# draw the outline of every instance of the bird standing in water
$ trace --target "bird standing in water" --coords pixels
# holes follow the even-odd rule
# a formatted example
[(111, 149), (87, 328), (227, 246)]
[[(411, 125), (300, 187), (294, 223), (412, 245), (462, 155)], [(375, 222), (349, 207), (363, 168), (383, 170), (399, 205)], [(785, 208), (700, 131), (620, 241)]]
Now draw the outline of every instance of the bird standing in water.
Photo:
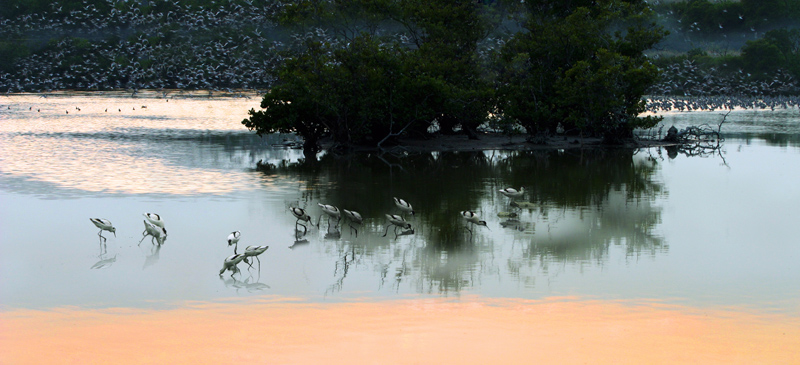
[(249, 257), (254, 257), (258, 260), (259, 266), (259, 273), (260, 271), (260, 260), (258, 256), (267, 250), (270, 246), (247, 246), (244, 252), (245, 257), (244, 260), (252, 269), (252, 264), (248, 260)]
[(298, 222), (302, 221), (301, 220), (306, 222), (310, 222), (311, 217), (306, 213), (304, 209), (296, 207), (290, 207), (290, 210), (293, 215), (297, 218), (296, 223), (296, 231), (300, 232), (297, 228), (298, 225), (304, 227), (303, 232), (304, 236), (307, 232), (307, 226)]
[(396, 206), (404, 213), (410, 213), (413, 217), (414, 213), (414, 212), (413, 208), (410, 203), (402, 199), (395, 197), (393, 197)]
[(247, 256), (244, 254), (235, 254), (226, 258), (223, 263), (223, 268), (220, 270), (219, 275), (220, 277), (226, 270), (230, 270), (232, 272), (231, 277), (237, 272), (240, 272), (237, 266), (239, 262), (240, 262)]
[[(339, 208), (332, 205), (318, 203), (324, 214), (328, 216), (328, 231), (330, 231), (330, 218), (333, 217), (337, 219), (336, 225), (334, 227), (338, 226), (338, 224), (341, 219), (341, 214)], [(319, 225), (322, 215), (320, 215), (317, 225), (319, 228)]]
[(102, 236), (102, 231), (109, 231), (113, 233), (116, 238), (115, 229), (109, 220), (100, 218), (90, 218), (90, 221), (101, 230), (97, 233), (101, 240), (106, 241), (107, 239)]
[[(475, 212), (471, 211), (461, 211), (460, 213), (462, 217), (466, 222), (474, 224), (479, 226), (483, 226), (488, 228), (486, 221), (480, 220), (479, 216)], [(472, 236), (472, 230), (467, 224), (465, 227), (470, 233)]]
[[(411, 224), (404, 219), (401, 215), (394, 215), (386, 214), (387, 219), (389, 223), (386, 228), (386, 230), (383, 236), (384, 238), (388, 233), (388, 228), (393, 225), (395, 226), (395, 230), (396, 238), (400, 235), (396, 232), (398, 228), (411, 229)], [(413, 234), (413, 229), (409, 231)]]
[(364, 220), (363, 219), (359, 212), (343, 209), (344, 216), (348, 219), (349, 223), (348, 224), (351, 229), (351, 230), (355, 230), (355, 234), (357, 238), (358, 233), (358, 229), (352, 226), (355, 224), (360, 226)]
[(523, 187), (518, 190), (513, 188), (507, 188), (499, 190), (499, 192), (509, 198), (514, 199), (522, 197), (524, 194), (524, 187)]
[(234, 231), (227, 237), (228, 245), (229, 246), (234, 246), (234, 252), (236, 255), (238, 246), (238, 242), (240, 239), (241, 234), (240, 231)]

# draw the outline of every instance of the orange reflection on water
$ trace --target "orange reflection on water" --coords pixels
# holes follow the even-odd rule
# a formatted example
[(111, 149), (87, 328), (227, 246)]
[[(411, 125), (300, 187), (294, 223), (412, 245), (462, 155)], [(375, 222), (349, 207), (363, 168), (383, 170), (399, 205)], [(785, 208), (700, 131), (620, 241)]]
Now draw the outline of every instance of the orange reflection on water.
[(634, 363), (797, 363), (800, 359), (800, 321), (794, 317), (727, 309), (722, 310), (660, 305), (656, 303), (637, 303), (559, 298), (537, 301), (510, 299), (485, 299), (474, 297), (452, 301), (441, 299), (415, 299), (381, 302), (313, 303), (273, 298), (194, 305), (168, 310), (115, 309), (97, 310), (70, 308), (46, 311), (16, 310), (0, 313), (0, 363), (217, 363), (242, 361), (264, 363)]

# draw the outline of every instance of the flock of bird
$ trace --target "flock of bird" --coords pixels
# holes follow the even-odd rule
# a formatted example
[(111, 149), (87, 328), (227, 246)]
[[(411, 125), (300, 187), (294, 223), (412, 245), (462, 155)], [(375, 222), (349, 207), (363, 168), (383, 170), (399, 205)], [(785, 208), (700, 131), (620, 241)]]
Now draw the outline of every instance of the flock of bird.
[[(238, 243), (241, 238), (241, 231), (234, 231), (229, 234), (227, 238), (228, 247), (233, 246), (234, 254), (224, 259), (222, 268), (219, 272), (220, 277), (227, 271), (231, 271), (231, 277), (239, 272), (238, 264), (243, 261), (253, 268), (251, 257), (256, 259), (260, 272), (261, 262), (258, 256), (266, 252), (269, 246), (247, 246), (243, 253), (238, 253)], [(363, 222), (363, 216), (357, 211), (342, 209), (332, 205), (317, 203), (322, 212), (317, 220), (316, 225), (319, 229), (323, 215), (327, 217), (327, 231), (336, 235), (340, 234), (338, 227), (343, 218), (347, 220), (350, 230), (358, 237), (358, 228)], [(415, 215), (414, 207), (404, 199), (393, 197), (394, 203), (401, 214), (385, 214), (387, 225), (383, 237), (387, 235), (390, 227), (394, 227), (395, 239), (401, 235), (414, 234), (411, 223), (405, 219), (405, 214)], [(144, 230), (139, 244), (150, 235), (152, 244), (162, 246), (167, 238), (167, 232), (164, 221), (161, 216), (155, 213), (143, 213)], [(291, 206), (289, 210), (296, 219), (295, 230), (297, 236), (301, 237), (307, 234), (308, 230), (307, 224), (311, 224), (312, 218), (305, 209)], [(479, 215), (475, 211), (466, 210), (460, 212), (460, 216), (466, 222), (465, 229), (473, 235), (471, 225), (489, 228), (486, 221), (480, 219)], [(91, 222), (99, 229), (98, 234), (102, 246), (108, 240), (102, 235), (104, 231), (112, 232), (116, 238), (116, 229), (110, 220), (102, 218), (90, 218)], [(505, 188), (498, 191), (512, 200), (512, 206), (521, 206), (514, 202), (525, 194), (524, 189)], [(335, 223), (331, 224), (331, 219), (335, 219)]]

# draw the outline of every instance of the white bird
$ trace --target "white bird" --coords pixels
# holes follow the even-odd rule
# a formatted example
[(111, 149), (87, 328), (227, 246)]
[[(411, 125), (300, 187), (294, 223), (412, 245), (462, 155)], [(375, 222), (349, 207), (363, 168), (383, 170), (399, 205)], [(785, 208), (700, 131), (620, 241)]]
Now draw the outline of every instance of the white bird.
[(116, 229), (109, 220), (100, 218), (90, 218), (90, 220), (94, 225), (100, 229), (98, 235), (104, 242), (106, 238), (102, 236), (102, 231), (106, 230), (112, 232), (116, 237), (115, 233)]
[(234, 246), (234, 253), (236, 254), (237, 252), (238, 242), (240, 239), (241, 234), (240, 231), (235, 231), (228, 235), (227, 240), (228, 242), (228, 246)]
[[(472, 211), (461, 211), (460, 213), (463, 219), (470, 223), (480, 226), (484, 226), (488, 228), (486, 221), (480, 220), (478, 214)], [(468, 227), (470, 226), (468, 225), (464, 227), (472, 234), (472, 230)]]
[(158, 242), (158, 246), (162, 244), (166, 238), (167, 233), (165, 228), (157, 226), (148, 222), (144, 219), (143, 222), (145, 227), (145, 231), (143, 232), (143, 236), (139, 243), (140, 244), (147, 235), (149, 235)]
[(259, 266), (259, 272), (260, 270), (260, 259), (257, 257), (264, 252), (270, 247), (268, 246), (247, 246), (244, 252), (245, 257), (244, 260), (252, 269), (252, 264), (248, 261), (248, 257), (254, 257), (258, 260)]
[(499, 192), (507, 197), (512, 198), (512, 199), (522, 197), (524, 194), (524, 187), (523, 187), (518, 190), (513, 188), (507, 188), (499, 190)]
[(396, 206), (404, 213), (410, 213), (413, 217), (414, 213), (414, 212), (413, 208), (410, 203), (402, 199), (395, 197), (393, 197)]
[(311, 217), (306, 213), (304, 209), (296, 207), (290, 207), (290, 210), (293, 215), (297, 218), (296, 223), (296, 229), (298, 232), (297, 226), (299, 225), (304, 227), (303, 234), (304, 236), (307, 232), (307, 226), (298, 222), (302, 221), (301, 220), (306, 222), (310, 222)]
[(355, 234), (357, 238), (358, 231), (357, 228), (353, 227), (353, 224), (360, 225), (362, 224), (363, 220), (362, 216), (357, 212), (344, 209), (342, 211), (349, 222), (348, 224), (351, 229), (351, 230), (355, 230)]
[[(396, 238), (399, 236), (397, 232), (397, 228), (410, 229), (412, 225), (404, 219), (401, 215), (394, 215), (386, 214), (387, 219), (389, 223), (386, 228), (386, 230), (383, 236), (384, 238), (388, 233), (388, 229), (391, 225), (395, 225), (395, 230)], [(413, 229), (409, 232), (413, 234)]]
[[(341, 218), (340, 209), (332, 205), (329, 205), (318, 203), (324, 214), (328, 216), (328, 223), (329, 225), (328, 230), (330, 230), (330, 218), (334, 216), (337, 220), (336, 224), (337, 226)], [(320, 215), (317, 225), (319, 228), (319, 225), (322, 215)]]
[(224, 260), (223, 267), (219, 273), (220, 277), (226, 270), (230, 270), (232, 272), (231, 277), (237, 272), (239, 271), (238, 266), (237, 268), (238, 263), (242, 261), (246, 256), (245, 254), (235, 254), (228, 257)]
[(148, 221), (154, 225), (164, 228), (165, 228), (164, 222), (160, 216), (160, 215), (153, 213), (143, 213), (143, 214)]

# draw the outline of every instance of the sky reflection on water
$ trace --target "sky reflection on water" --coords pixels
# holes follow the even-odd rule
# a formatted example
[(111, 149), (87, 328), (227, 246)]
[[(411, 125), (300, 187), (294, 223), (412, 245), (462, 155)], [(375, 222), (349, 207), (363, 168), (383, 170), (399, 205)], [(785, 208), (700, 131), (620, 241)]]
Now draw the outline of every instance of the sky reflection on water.
[[(563, 362), (618, 363), (621, 358), (631, 362), (795, 362), (800, 333), (800, 270), (796, 223), (800, 218), (800, 123), (795, 110), (773, 114), (732, 112), (724, 129), (730, 133), (721, 153), (703, 157), (669, 156), (666, 150), (587, 150), (336, 156), (321, 154), (318, 161), (303, 161), (300, 151), (277, 147), (286, 137), (257, 138), (238, 124), (259, 99), (182, 97), (141, 96), (90, 95), (10, 96), (0, 100), (0, 323), (0, 362), (197, 362), (248, 361), (336, 363), (368, 358), (380, 362), (506, 363)], [(358, 211), (366, 218), (357, 238), (344, 224), (339, 238), (328, 238), (324, 224), (298, 240), (289, 206), (305, 207), (316, 221), (320, 214), (318, 202)], [(247, 245), (269, 245), (260, 269), (241, 265), (242, 274), (218, 276), (224, 258), (233, 252), (224, 240), (232, 230), (241, 230), (240, 252)], [(398, 213), (391, 200), (395, 195), (411, 202), (418, 213), (410, 219), (416, 234), (383, 237), (386, 213)], [(169, 235), (163, 247), (140, 241), (145, 211), (164, 216)], [(681, 126), (718, 120), (719, 113), (669, 114), (665, 122)], [(118, 230), (103, 247), (90, 217), (110, 218)], [(476, 210), (489, 224), (468, 235), (458, 211)], [(527, 206), (517, 210), (497, 190), (525, 186)], [(500, 216), (517, 213), (517, 221)]]

